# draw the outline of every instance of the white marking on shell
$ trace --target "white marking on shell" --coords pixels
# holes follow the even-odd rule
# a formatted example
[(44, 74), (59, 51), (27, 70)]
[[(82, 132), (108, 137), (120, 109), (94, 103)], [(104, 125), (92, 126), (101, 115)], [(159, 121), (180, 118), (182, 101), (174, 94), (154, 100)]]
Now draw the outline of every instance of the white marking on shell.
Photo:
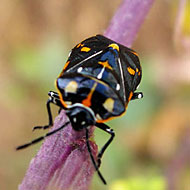
[(97, 120), (102, 120), (101, 116), (99, 114), (95, 114), (97, 115), (95, 116)]
[(69, 58), (72, 52), (71, 50), (68, 55)]
[(77, 82), (75, 81), (70, 81), (65, 88), (65, 92), (68, 93), (76, 93), (78, 86)]
[(79, 67), (77, 70), (77, 72), (79, 72), (80, 73), (83, 69), (83, 67)]
[(78, 66), (90, 59), (102, 53), (104, 51), (102, 50), (98, 52), (94, 54), (93, 54), (80, 62), (75, 65), (67, 70), (66, 72), (68, 72), (72, 69), (73, 69)]
[(107, 111), (112, 112), (114, 107), (114, 100), (111, 98), (107, 98), (103, 104), (104, 107)]
[(103, 67), (99, 74), (97, 76), (98, 79), (101, 79), (105, 70), (105, 67)]
[(68, 108), (79, 107), (81, 107), (85, 109), (90, 112), (93, 117), (94, 121), (96, 121), (96, 118), (94, 112), (91, 108), (87, 107), (84, 105), (80, 103), (74, 103), (76, 104), (68, 105)]
[(124, 100), (126, 103), (126, 93), (125, 88), (124, 79), (122, 67), (120, 58), (118, 58), (119, 67), (120, 69), (121, 77), (122, 85), (124, 93), (123, 92), (124, 96)]
[(116, 88), (117, 91), (120, 90), (120, 84), (118, 84), (117, 83)]

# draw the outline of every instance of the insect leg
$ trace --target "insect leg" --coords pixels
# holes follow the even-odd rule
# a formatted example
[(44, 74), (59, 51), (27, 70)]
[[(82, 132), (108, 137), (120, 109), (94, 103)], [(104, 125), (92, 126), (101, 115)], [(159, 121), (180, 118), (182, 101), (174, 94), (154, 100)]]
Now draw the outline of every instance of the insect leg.
[(33, 131), (37, 129), (46, 129), (51, 127), (52, 125), (53, 127), (53, 123), (51, 110), (50, 103), (54, 102), (53, 101), (51, 97), (50, 97), (47, 102), (46, 104), (47, 108), (48, 115), (49, 121), (48, 125), (42, 126), (37, 126), (33, 127)]
[(33, 129), (33, 131), (37, 129), (47, 129), (53, 126), (53, 123), (51, 110), (50, 103), (52, 103), (60, 107), (62, 107), (62, 105), (59, 98), (58, 93), (51, 91), (48, 93), (49, 97), (49, 98), (46, 104), (47, 108), (48, 116), (49, 120), (49, 124), (44, 126), (35, 126)]
[(98, 175), (102, 181), (105, 185), (107, 184), (104, 178), (100, 172), (94, 158), (92, 154), (92, 153), (89, 142), (89, 137), (88, 130), (86, 127), (86, 142), (88, 151), (90, 155), (90, 157), (96, 171), (97, 171)]
[(141, 92), (134, 92), (136, 90), (137, 83), (138, 73), (139, 72), (135, 72), (135, 73), (132, 86), (132, 91), (133, 93), (134, 91), (133, 95), (131, 99), (132, 100), (139, 99), (143, 98), (143, 93)]
[(132, 97), (131, 100), (139, 99), (143, 98), (143, 93), (141, 92), (135, 92)]
[(105, 151), (112, 141), (115, 135), (114, 131), (112, 130), (114, 129), (109, 129), (111, 128), (106, 125), (107, 124), (101, 123), (96, 123), (96, 126), (106, 132), (110, 134), (111, 136), (105, 144), (100, 151), (98, 155), (98, 161), (97, 159), (98, 163), (98, 167), (100, 167), (101, 161), (101, 159)]
[(39, 142), (47, 137), (52, 135), (59, 131), (69, 124), (71, 122), (66, 122), (64, 125), (50, 132), (43, 136), (37, 138), (28, 143), (18, 146), (16, 149), (17, 150), (23, 149), (28, 147), (34, 144)]

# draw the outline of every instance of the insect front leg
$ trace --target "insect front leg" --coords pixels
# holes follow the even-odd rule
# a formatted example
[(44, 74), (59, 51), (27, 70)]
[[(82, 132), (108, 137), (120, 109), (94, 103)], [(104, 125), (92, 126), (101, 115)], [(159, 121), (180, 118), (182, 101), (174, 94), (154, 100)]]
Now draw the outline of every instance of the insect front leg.
[(48, 125), (42, 126), (37, 126), (33, 127), (33, 131), (37, 129), (47, 129), (53, 126), (53, 123), (51, 110), (50, 103), (52, 103), (52, 98), (50, 97), (47, 102), (46, 104), (47, 108), (49, 122)]
[(33, 131), (37, 129), (47, 129), (53, 126), (52, 114), (50, 104), (52, 103), (60, 107), (62, 107), (62, 105), (60, 101), (58, 93), (51, 91), (48, 93), (49, 97), (49, 98), (46, 104), (47, 108), (49, 122), (48, 125), (42, 126), (35, 126), (33, 129)]
[(111, 135), (111, 136), (102, 148), (98, 154), (98, 155), (97, 159), (98, 157), (97, 163), (98, 161), (98, 167), (100, 167), (101, 163), (101, 159), (105, 151), (110, 144), (114, 138), (115, 137), (115, 133), (114, 133), (113, 129), (112, 129), (105, 124), (103, 123), (96, 123), (96, 127), (100, 128), (101, 129)]

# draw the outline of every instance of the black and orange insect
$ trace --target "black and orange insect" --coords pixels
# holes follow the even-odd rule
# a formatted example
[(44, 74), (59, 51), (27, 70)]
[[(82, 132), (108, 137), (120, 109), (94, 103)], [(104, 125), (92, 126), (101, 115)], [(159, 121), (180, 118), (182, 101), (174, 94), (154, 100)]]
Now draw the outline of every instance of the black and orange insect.
[[(123, 115), (126, 110), (130, 100), (139, 99), (143, 97), (142, 92), (135, 92), (141, 80), (142, 72), (138, 56), (136, 52), (101, 35), (97, 35), (84, 40), (73, 48), (63, 69), (56, 81), (56, 85), (59, 93), (51, 91), (48, 93), (49, 97), (47, 104), (47, 108), (49, 119), (49, 124), (45, 126), (37, 126), (33, 129), (38, 129), (42, 128), (45, 129), (53, 126), (53, 123), (50, 105), (52, 103), (65, 110), (74, 130), (78, 131), (82, 130), (86, 130), (86, 141), (88, 150), (93, 164), (100, 177), (104, 184), (106, 184), (106, 182), (99, 170), (99, 167), (101, 163), (101, 159), (103, 154), (115, 136), (114, 131), (103, 122), (105, 122), (116, 117)], [(88, 130), (92, 126), (96, 126), (112, 136), (109, 139), (101, 149), (97, 157), (97, 161), (96, 162), (90, 150)], [(46, 137), (51, 135), (67, 126), (69, 121), (59, 128), (46, 134), (46, 135), (38, 138), (26, 144), (17, 147), (17, 150), (25, 148), (40, 141)]]

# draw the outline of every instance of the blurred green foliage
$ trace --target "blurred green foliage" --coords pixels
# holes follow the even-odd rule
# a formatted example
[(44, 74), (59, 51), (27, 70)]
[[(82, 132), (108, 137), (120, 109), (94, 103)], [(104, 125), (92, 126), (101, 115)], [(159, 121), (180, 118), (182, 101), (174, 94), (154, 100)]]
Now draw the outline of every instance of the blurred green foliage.
[(49, 86), (52, 86), (52, 81), (54, 81), (62, 69), (63, 67), (69, 51), (66, 44), (62, 43), (57, 39), (56, 38), (54, 39), (46, 39), (46, 40), (39, 48), (26, 46), (16, 49), (12, 58), (14, 61), (14, 66), (17, 73), (15, 74), (20, 75), (21, 75), (22, 79), (28, 82), (29, 83), (38, 84), (39, 86), (44, 85), (47, 91), (49, 88)]
[(126, 180), (120, 180), (113, 182), (110, 186), (110, 190), (144, 190), (164, 190), (166, 187), (165, 182), (163, 177), (159, 176), (151, 176), (147, 178), (143, 177), (144, 176), (138, 177), (140, 176), (135, 176), (130, 178), (129, 178)]

